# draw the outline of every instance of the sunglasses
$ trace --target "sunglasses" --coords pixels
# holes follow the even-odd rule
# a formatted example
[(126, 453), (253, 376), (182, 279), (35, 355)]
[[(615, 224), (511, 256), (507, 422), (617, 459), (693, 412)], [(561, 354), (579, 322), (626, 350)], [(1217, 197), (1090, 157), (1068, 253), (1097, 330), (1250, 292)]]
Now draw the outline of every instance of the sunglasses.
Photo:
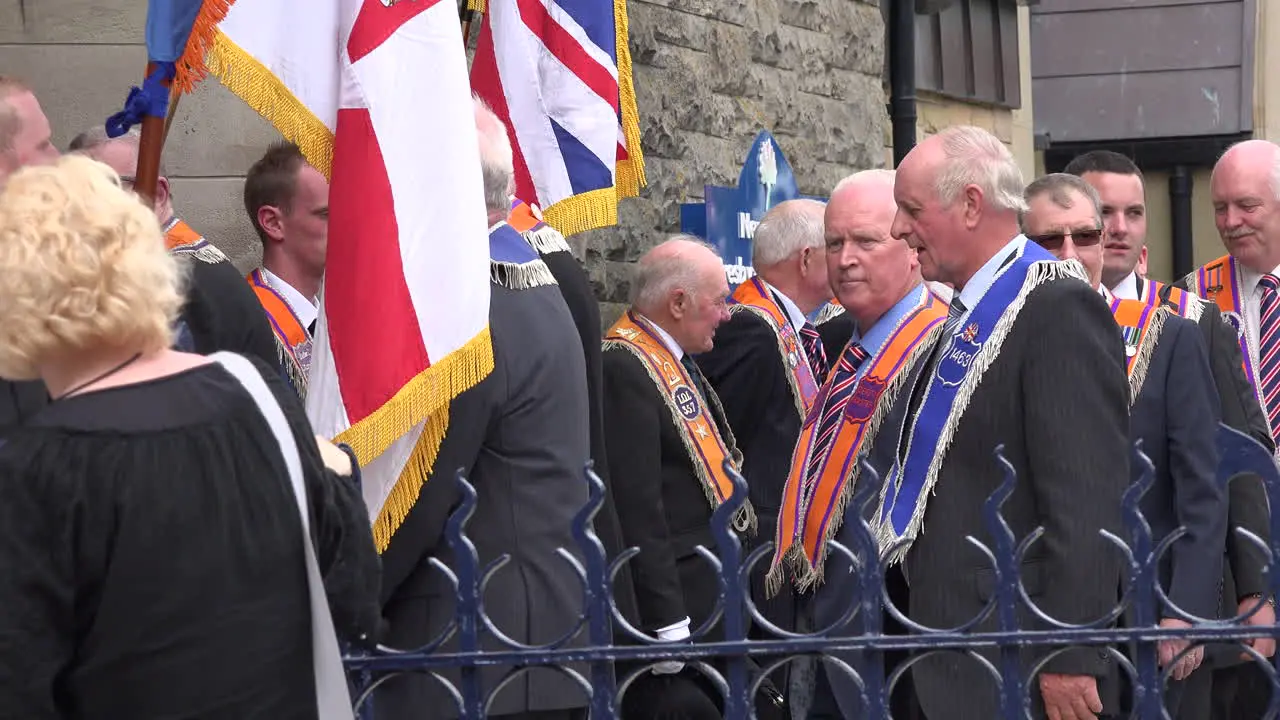
[(1103, 229), (1084, 229), (1042, 235), (1030, 236), (1031, 240), (1046, 250), (1052, 252), (1059, 250), (1063, 245), (1065, 240), (1068, 236), (1077, 247), (1089, 247), (1099, 244), (1102, 240), (1104, 233)]

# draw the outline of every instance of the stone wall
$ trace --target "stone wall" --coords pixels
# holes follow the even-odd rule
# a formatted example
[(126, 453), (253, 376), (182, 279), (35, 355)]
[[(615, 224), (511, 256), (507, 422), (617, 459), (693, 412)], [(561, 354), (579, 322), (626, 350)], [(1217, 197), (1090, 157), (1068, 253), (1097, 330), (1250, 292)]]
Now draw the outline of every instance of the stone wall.
[(633, 0), (629, 3), (631, 42), (648, 182), (640, 197), (622, 201), (619, 226), (577, 236), (607, 323), (619, 312), (629, 293), (629, 264), (679, 226), (679, 203), (702, 201), (704, 184), (734, 185), (751, 141), (761, 128), (772, 131), (795, 171), (802, 193), (825, 195), (838, 180), (855, 170), (882, 166), (886, 115), (881, 77), (884, 58), (884, 28), (878, 1), (855, 0)]
[[(622, 202), (619, 226), (575, 237), (610, 320), (628, 296), (628, 264), (667, 234), (678, 230), (680, 202), (701, 200), (704, 184), (733, 185), (751, 140), (762, 127), (773, 131), (795, 170), (802, 192), (825, 195), (837, 180), (854, 170), (881, 166), (887, 121), (881, 77), (884, 54), (884, 25), (877, 0), (631, 0), (630, 11), (631, 45), (649, 183), (640, 196)], [(33, 85), (55, 129), (55, 142), (62, 148), (79, 131), (120, 109), (131, 84), (140, 82), (146, 57), (142, 42), (146, 3), (141, 0), (0, 0), (0, 73), (19, 75)], [(257, 242), (239, 204), (243, 174), (277, 133), (212, 79), (182, 102), (164, 155), (180, 212), (244, 267), (257, 261)]]

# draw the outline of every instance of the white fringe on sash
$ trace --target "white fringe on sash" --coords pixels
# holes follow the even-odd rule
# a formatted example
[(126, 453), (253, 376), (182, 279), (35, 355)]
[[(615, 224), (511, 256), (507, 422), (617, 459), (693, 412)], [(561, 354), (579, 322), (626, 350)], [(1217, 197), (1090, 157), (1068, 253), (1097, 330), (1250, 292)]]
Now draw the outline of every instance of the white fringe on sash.
[(192, 257), (208, 264), (215, 264), (229, 259), (224, 253), (206, 240), (196, 243), (171, 249), (170, 252), (174, 255)]
[(822, 308), (813, 324), (818, 325), (822, 324), (847, 312), (840, 304), (829, 303)]
[(1132, 408), (1138, 398), (1147, 377), (1151, 360), (1165, 325), (1166, 319), (1175, 313), (1165, 305), (1157, 308), (1148, 328), (1144, 334), (1141, 347), (1137, 349), (1133, 370), (1129, 375), (1129, 407)]
[(512, 290), (524, 290), (551, 285), (558, 285), (550, 270), (540, 258), (526, 263), (515, 263), (495, 261), (491, 260), (490, 265), (492, 282)]
[[(1077, 260), (1033, 262), (1029, 268), (1022, 287), (998, 320), (991, 333), (976, 354), (960, 385), (946, 421), (937, 439), (934, 453), (909, 524), (902, 536), (895, 536), (891, 519), (884, 520), (875, 531), (882, 557), (886, 555), (891, 566), (902, 561), (922, 529), (926, 506), (936, 484), (942, 464), (953, 441), (956, 429), (984, 375), (998, 356), (1030, 293), (1040, 285), (1060, 279), (1073, 278), (1089, 282), (1083, 267)], [(912, 444), (921, 438), (913, 437), (908, 445), (906, 457), (910, 457)], [(924, 407), (928, 400), (930, 389), (926, 390), (919, 407)], [(924, 377), (921, 381), (932, 384), (932, 377)], [(951, 343), (951, 338), (941, 338), (942, 342)], [(883, 501), (878, 519), (883, 516)]]
[(571, 249), (564, 236), (558, 231), (550, 226), (543, 224), (521, 234), (531, 247), (540, 254), (547, 254), (557, 252), (571, 252)]

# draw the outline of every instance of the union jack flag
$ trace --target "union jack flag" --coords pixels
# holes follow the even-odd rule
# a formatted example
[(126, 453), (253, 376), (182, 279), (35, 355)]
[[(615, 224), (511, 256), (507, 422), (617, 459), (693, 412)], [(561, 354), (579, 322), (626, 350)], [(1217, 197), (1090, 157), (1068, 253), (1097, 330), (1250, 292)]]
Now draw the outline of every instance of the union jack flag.
[(489, 0), (471, 72), (472, 88), (506, 124), (515, 154), (516, 197), (540, 207), (545, 221), (565, 235), (616, 224), (618, 198), (637, 195), (645, 180), (627, 34), (626, 0)]

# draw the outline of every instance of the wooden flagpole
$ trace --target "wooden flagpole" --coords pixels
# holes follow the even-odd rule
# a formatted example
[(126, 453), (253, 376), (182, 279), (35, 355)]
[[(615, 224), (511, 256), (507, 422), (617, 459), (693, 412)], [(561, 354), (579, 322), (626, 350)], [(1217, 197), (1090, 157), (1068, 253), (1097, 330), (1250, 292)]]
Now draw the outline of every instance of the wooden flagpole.
[[(135, 191), (150, 204), (154, 204), (160, 163), (166, 132), (166, 118), (145, 115), (142, 120), (138, 159), (134, 185)], [(155, 64), (149, 62), (146, 67), (146, 74), (143, 81), (155, 71)], [(164, 88), (169, 91), (172, 85), (171, 79), (161, 79)], [(170, 113), (174, 105), (171, 100)]]

